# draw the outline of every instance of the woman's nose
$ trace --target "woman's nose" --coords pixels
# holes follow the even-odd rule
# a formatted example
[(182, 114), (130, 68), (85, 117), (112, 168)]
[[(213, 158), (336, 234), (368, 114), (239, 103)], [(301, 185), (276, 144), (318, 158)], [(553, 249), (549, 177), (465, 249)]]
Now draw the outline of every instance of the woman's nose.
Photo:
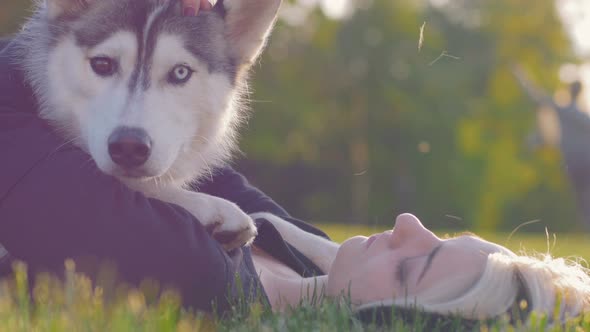
[(391, 237), (393, 247), (399, 247), (409, 243), (425, 245), (434, 245), (441, 241), (436, 235), (422, 225), (418, 218), (411, 214), (406, 213), (398, 216), (396, 220), (392, 236)]

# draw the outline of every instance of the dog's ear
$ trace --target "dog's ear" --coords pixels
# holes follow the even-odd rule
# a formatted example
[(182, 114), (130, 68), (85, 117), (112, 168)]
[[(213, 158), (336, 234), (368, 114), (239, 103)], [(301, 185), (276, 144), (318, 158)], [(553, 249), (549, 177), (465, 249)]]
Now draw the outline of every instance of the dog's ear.
[(214, 9), (223, 15), (225, 23), (225, 37), (227, 41), (231, 55), (239, 66), (243, 68), (253, 63), (265, 45), (268, 36), (276, 19), (277, 13), (282, 0), (218, 0)]
[(75, 15), (81, 11), (87, 8), (93, 0), (45, 0), (45, 4), (49, 18), (54, 19), (64, 15)]

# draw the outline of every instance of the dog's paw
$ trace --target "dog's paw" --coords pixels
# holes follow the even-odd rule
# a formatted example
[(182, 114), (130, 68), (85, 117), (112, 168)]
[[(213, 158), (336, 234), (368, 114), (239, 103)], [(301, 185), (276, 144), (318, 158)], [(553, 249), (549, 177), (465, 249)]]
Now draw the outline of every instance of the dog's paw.
[(236, 204), (221, 198), (201, 193), (190, 191), (180, 188), (169, 186), (170, 187), (157, 188), (150, 190), (141, 187), (142, 192), (151, 197), (179, 205), (195, 216), (212, 236), (216, 240), (221, 243), (225, 250), (229, 251), (235, 248), (245, 245), (249, 245), (257, 234), (257, 230), (252, 218), (242, 211)]
[(257, 234), (257, 230), (252, 218), (245, 213), (235, 204), (225, 200), (217, 198), (213, 198), (209, 215), (201, 217), (201, 221), (207, 230), (212, 236), (216, 240), (221, 244), (227, 252), (238, 247), (251, 244)]

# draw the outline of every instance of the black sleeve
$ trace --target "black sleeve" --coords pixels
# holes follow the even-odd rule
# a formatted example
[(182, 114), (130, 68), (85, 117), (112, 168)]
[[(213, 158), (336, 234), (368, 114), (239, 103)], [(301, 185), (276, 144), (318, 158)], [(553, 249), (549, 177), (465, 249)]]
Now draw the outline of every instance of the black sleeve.
[[(266, 252), (279, 261), (288, 266), (303, 277), (310, 277), (327, 274), (328, 271), (322, 271), (316, 264), (290, 244), (286, 242), (276, 228), (266, 219), (261, 218), (256, 220), (258, 234), (253, 244)], [(317, 230), (322, 234), (315, 234), (322, 236), (323, 232)], [(316, 230), (313, 226), (307, 225)], [(293, 222), (292, 219), (287, 221)]]
[[(115, 262), (119, 273), (125, 280), (136, 284), (144, 278), (153, 278), (180, 290), (186, 305), (210, 311), (211, 301), (216, 300), (221, 310), (235, 273), (243, 274), (243, 283), (257, 283), (256, 278), (250, 276), (241, 262), (232, 260), (208, 234), (196, 219), (180, 207), (151, 199), (131, 190), (113, 178), (101, 173), (91, 161), (89, 156), (77, 148), (67, 145), (41, 120), (34, 116), (0, 108), (0, 152), (2, 156), (0, 178), (0, 241), (14, 258), (25, 261), (33, 270), (63, 270), (63, 261), (68, 258), (88, 256)], [(234, 255), (240, 260), (242, 255)]]
[(245, 177), (230, 167), (226, 166), (215, 171), (212, 177), (195, 186), (194, 190), (226, 199), (238, 205), (242, 210), (248, 214), (259, 212), (269, 212), (282, 217), (289, 217), (289, 214), (279, 205), (261, 191), (249, 183)]
[(230, 167), (226, 166), (216, 172), (212, 178), (198, 186), (198, 191), (226, 199), (237, 204), (242, 210), (248, 214), (259, 212), (268, 212), (280, 217), (307, 232), (330, 239), (324, 232), (313, 226), (298, 219), (294, 218), (279, 205), (259, 189), (251, 185), (245, 177)]

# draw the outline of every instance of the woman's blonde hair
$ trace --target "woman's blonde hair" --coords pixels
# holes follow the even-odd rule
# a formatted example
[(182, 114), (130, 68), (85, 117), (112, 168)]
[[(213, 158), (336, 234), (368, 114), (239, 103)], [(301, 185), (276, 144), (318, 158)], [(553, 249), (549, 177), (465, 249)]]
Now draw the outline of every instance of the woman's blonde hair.
[[(428, 312), (443, 314), (452, 314), (469, 319), (482, 319), (495, 318), (511, 312), (515, 305), (527, 313), (530, 311), (547, 315), (549, 319), (562, 321), (579, 315), (590, 308), (590, 281), (589, 270), (581, 265), (579, 261), (560, 258), (553, 258), (549, 255), (530, 256), (526, 255), (516, 255), (506, 249), (506, 252), (499, 252), (490, 254), (481, 277), (472, 285), (466, 285), (466, 292), (456, 297), (445, 293), (446, 289), (444, 281), (416, 295), (411, 299), (393, 299), (389, 301), (363, 305), (357, 309), (361, 310), (377, 305), (391, 305), (405, 307), (414, 306)], [(519, 294), (527, 294), (523, 298), (519, 298)], [(452, 279), (445, 282), (453, 282)]]

